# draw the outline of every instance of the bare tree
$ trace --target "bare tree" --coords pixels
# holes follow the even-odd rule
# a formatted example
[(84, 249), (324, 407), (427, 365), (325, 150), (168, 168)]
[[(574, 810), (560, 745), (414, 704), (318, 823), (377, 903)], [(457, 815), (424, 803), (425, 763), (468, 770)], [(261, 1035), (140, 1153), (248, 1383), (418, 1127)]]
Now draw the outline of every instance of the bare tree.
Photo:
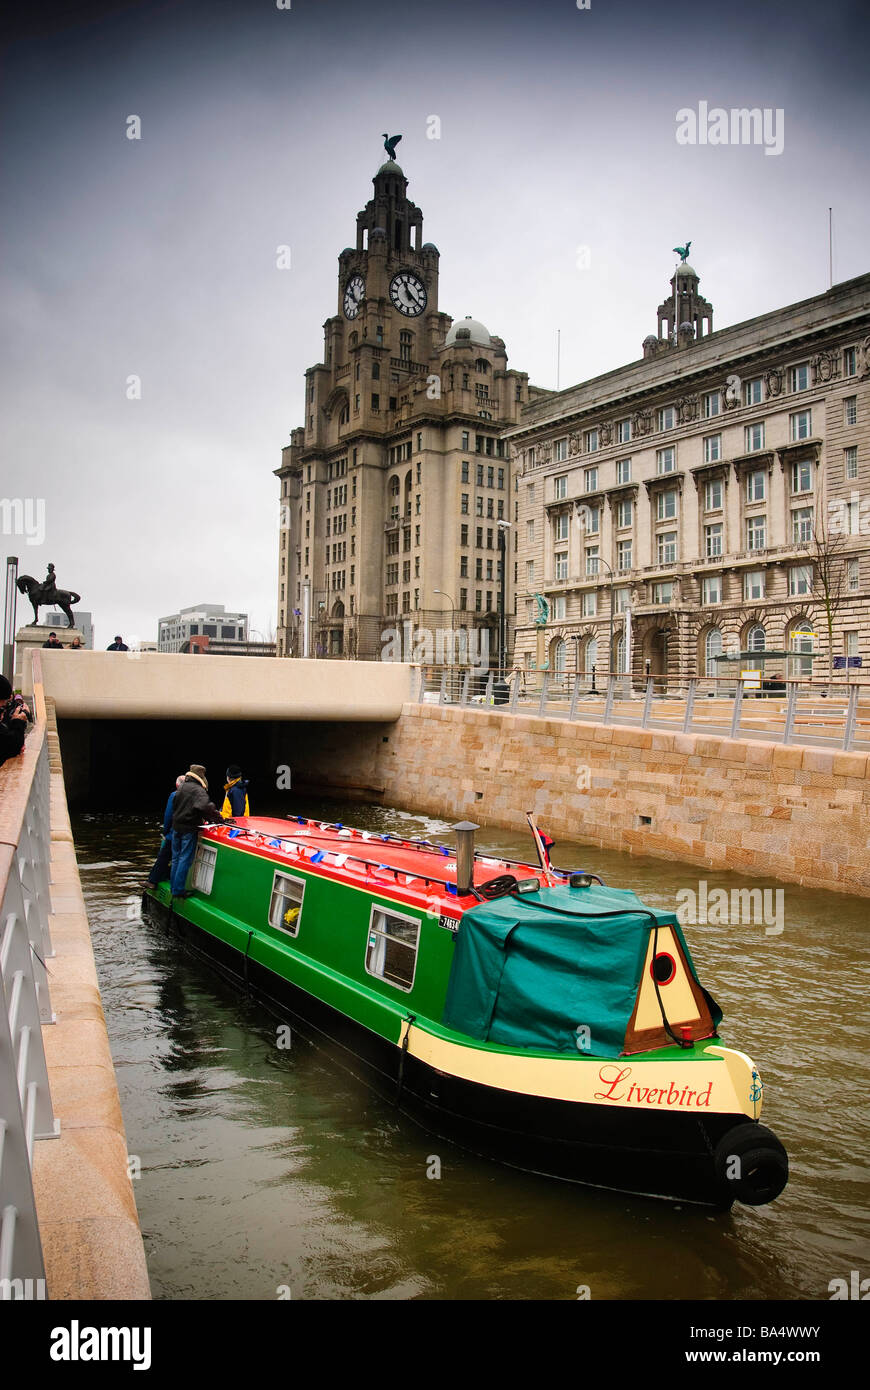
[(811, 566), (810, 589), (811, 602), (807, 605), (815, 626), (822, 620), (827, 631), (828, 681), (832, 682), (834, 669), (834, 631), (836, 616), (847, 600), (845, 581), (846, 573), (846, 557), (844, 553), (850, 531), (850, 503), (831, 502), (827, 514), (822, 508), (821, 502), (817, 505), (810, 538), (800, 546)]

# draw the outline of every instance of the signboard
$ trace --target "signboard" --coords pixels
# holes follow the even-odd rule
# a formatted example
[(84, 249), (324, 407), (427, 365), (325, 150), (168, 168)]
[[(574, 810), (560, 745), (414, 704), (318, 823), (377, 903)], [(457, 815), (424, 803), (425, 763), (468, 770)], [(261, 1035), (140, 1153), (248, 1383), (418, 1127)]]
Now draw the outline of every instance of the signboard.
[(835, 670), (841, 670), (849, 668), (862, 668), (862, 658), (859, 656), (834, 656), (833, 666)]
[(761, 686), (761, 670), (754, 669), (741, 669), (740, 678), (744, 684), (744, 689), (751, 689), (760, 690)]

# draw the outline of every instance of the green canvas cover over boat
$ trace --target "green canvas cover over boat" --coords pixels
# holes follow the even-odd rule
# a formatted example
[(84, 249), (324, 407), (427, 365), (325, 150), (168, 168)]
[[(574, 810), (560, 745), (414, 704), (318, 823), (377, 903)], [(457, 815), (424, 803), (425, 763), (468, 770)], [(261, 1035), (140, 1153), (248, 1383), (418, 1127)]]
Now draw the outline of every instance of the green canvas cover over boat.
[[(478, 905), (464, 914), (458, 930), (443, 1018), (444, 1025), (471, 1037), (517, 1047), (578, 1054), (578, 1027), (590, 1028), (585, 1055), (615, 1057), (622, 1053), (627, 1026), (632, 1015), (651, 932), (658, 926), (670, 926), (680, 941), (688, 966), (697, 980), (691, 956), (674, 913), (648, 909), (632, 891), (595, 886), (578, 890), (556, 885), (533, 894), (511, 895)], [(704, 990), (716, 1024), (722, 1018), (721, 1010)]]

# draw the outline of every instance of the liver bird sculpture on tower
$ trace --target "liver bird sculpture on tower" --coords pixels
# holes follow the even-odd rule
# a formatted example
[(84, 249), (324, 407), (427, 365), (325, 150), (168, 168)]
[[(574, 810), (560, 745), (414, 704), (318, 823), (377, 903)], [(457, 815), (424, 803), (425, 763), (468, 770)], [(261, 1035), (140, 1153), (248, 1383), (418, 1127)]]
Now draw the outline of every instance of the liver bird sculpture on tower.
[(683, 264), (687, 261), (692, 242), (688, 240), (684, 248), (680, 246), (673, 248), (674, 252), (680, 255)]
[(389, 160), (395, 160), (395, 147), (402, 138), (401, 134), (395, 135), (391, 137), (387, 133), (383, 133), (384, 145)]

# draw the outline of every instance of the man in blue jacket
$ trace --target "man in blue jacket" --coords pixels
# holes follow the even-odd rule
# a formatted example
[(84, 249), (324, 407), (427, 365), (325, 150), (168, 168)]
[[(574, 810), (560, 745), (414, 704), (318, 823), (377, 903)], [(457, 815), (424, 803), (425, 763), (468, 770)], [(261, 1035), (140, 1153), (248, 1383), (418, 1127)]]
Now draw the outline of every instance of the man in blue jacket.
[(170, 866), (172, 855), (172, 819), (177, 790), (184, 780), (185, 774), (181, 774), (176, 780), (175, 789), (169, 796), (166, 806), (163, 821), (163, 838), (158, 855), (146, 881), (146, 886), (155, 887), (163, 880), (169, 877)]
[(172, 816), (172, 866), (170, 882), (170, 890), (173, 898), (187, 898), (191, 893), (186, 888), (187, 875), (195, 854), (199, 826), (205, 822), (221, 822), (221, 814), (209, 798), (206, 768), (201, 765), (193, 764), (190, 768), (177, 791)]

